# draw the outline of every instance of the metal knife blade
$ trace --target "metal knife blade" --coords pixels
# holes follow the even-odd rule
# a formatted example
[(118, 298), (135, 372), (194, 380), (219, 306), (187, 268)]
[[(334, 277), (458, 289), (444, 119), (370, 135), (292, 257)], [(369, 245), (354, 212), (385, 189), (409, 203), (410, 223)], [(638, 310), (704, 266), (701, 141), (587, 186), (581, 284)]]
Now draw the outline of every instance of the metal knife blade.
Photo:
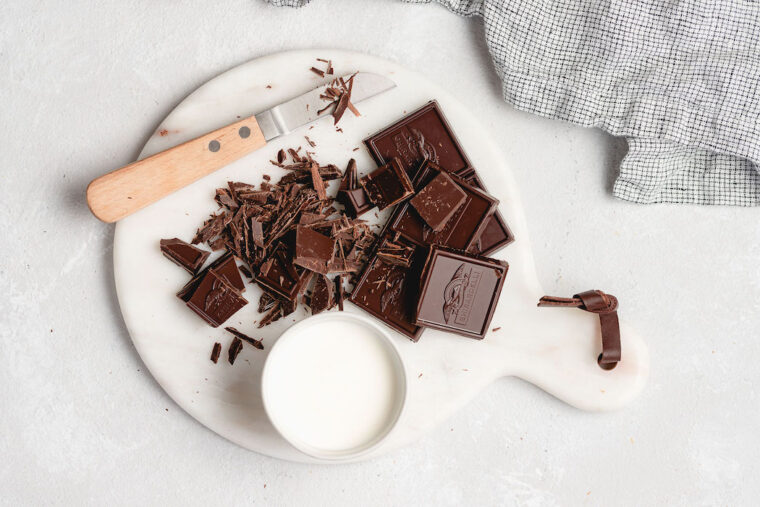
[[(320, 112), (329, 102), (320, 98), (331, 85), (332, 81), (295, 98), (255, 115), (255, 117), (264, 136), (267, 141), (279, 136), (287, 134), (296, 129), (332, 113), (332, 107)], [(351, 102), (355, 104), (393, 88), (397, 85), (385, 76), (366, 72), (360, 72), (353, 75), (353, 83), (351, 91)], [(347, 81), (352, 75), (347, 75), (342, 78)]]

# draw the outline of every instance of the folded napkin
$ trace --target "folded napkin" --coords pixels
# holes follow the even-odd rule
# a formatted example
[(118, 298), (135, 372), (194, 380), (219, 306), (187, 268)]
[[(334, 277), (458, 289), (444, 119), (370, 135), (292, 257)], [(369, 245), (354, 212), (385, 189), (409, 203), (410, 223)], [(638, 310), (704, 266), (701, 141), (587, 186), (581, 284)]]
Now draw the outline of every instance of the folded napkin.
[[(629, 152), (622, 162), (614, 190), (616, 197), (644, 204), (661, 202), (740, 205), (760, 205), (760, 130), (760, 7), (756, 2), (739, 0), (618, 0), (435, 0), (462, 16), (482, 16), (488, 45), (496, 70), (502, 80), (504, 99), (518, 109), (587, 126), (597, 127), (628, 140)], [(275, 5), (302, 6), (310, 0), (269, 0)], [(428, 3), (432, 0), (406, 0), (415, 3)]]

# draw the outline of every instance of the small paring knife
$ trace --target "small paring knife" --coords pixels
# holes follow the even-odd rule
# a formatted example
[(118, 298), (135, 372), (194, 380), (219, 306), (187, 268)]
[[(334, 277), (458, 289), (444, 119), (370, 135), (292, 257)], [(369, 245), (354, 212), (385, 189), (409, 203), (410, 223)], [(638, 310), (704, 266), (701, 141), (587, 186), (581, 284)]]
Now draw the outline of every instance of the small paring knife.
[[(329, 103), (319, 97), (331, 86), (331, 82), (274, 107), (116, 170), (92, 181), (87, 188), (87, 200), (89, 208), (98, 219), (109, 223), (117, 221), (246, 155), (266, 145), (267, 141), (285, 135), (298, 128), (332, 113), (333, 107), (324, 108)], [(355, 104), (395, 87), (395, 83), (386, 77), (372, 73), (360, 72), (353, 75), (353, 84), (351, 90), (351, 102)], [(346, 75), (343, 79), (348, 80), (352, 75)]]

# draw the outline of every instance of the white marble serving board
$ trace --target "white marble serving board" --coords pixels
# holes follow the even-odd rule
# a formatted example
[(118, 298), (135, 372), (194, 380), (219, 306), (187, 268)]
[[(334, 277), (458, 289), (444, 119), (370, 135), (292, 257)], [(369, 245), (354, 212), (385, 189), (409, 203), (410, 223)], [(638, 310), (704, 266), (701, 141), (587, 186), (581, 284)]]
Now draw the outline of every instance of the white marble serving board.
[[(439, 102), (490, 193), (500, 199), (500, 209), (518, 239), (494, 256), (508, 260), (511, 267), (491, 327), (501, 329), (478, 341), (427, 329), (417, 344), (394, 332), (409, 378), (407, 405), (397, 428), (388, 441), (367, 458), (411, 442), (456, 411), (486, 386), (502, 376), (518, 376), (580, 409), (601, 411), (620, 408), (639, 393), (647, 379), (649, 360), (645, 343), (625, 322), (621, 323), (623, 360), (613, 371), (604, 371), (595, 364), (600, 348), (598, 316), (577, 310), (535, 307), (544, 292), (538, 283), (526, 225), (515, 183), (495, 141), (465, 106), (438, 85), (394, 63), (363, 54), (334, 50), (304, 50), (277, 54), (246, 63), (211, 80), (186, 98), (160, 125), (141, 153), (145, 157), (303, 93), (325, 81), (308, 70), (318, 57), (332, 59), (337, 76), (359, 70), (385, 74), (397, 83), (397, 89), (359, 104), (360, 118), (347, 113), (341, 122), (342, 133), (336, 131), (330, 119), (317, 122), (312, 129), (302, 128), (118, 223), (115, 231), (114, 256), (116, 286), (122, 313), (136, 349), (157, 381), (183, 409), (218, 434), (244, 447), (273, 457), (306, 462), (316, 461), (293, 449), (277, 434), (264, 413), (260, 393), (261, 371), (267, 352), (284, 329), (308, 315), (304, 309), (262, 330), (256, 330), (258, 288), (249, 284), (245, 295), (250, 303), (227, 323), (264, 339), (264, 352), (246, 346), (233, 367), (223, 357), (216, 366), (208, 359), (215, 340), (227, 346), (231, 337), (222, 329), (213, 329), (190, 311), (174, 294), (188, 280), (188, 273), (162, 257), (157, 244), (161, 238), (178, 237), (189, 240), (205, 217), (216, 209), (213, 191), (230, 180), (258, 183), (264, 173), (278, 179), (280, 173), (269, 162), (281, 147), (307, 146), (304, 134), (316, 142), (316, 159), (343, 167), (353, 157), (363, 173), (375, 166), (360, 140), (434, 98)], [(362, 311), (348, 303), (345, 311)], [(577, 287), (579, 291), (605, 287)]]

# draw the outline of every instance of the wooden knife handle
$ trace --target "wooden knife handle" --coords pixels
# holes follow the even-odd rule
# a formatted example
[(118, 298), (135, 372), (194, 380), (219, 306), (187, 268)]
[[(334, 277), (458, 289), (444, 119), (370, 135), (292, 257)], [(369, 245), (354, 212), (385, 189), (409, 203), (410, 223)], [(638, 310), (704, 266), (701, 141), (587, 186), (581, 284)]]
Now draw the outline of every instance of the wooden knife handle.
[(114, 222), (184, 187), (222, 167), (265, 145), (266, 141), (255, 117), (252, 116), (126, 166), (93, 180), (87, 188), (87, 200), (89, 208), (98, 219), (109, 223)]

